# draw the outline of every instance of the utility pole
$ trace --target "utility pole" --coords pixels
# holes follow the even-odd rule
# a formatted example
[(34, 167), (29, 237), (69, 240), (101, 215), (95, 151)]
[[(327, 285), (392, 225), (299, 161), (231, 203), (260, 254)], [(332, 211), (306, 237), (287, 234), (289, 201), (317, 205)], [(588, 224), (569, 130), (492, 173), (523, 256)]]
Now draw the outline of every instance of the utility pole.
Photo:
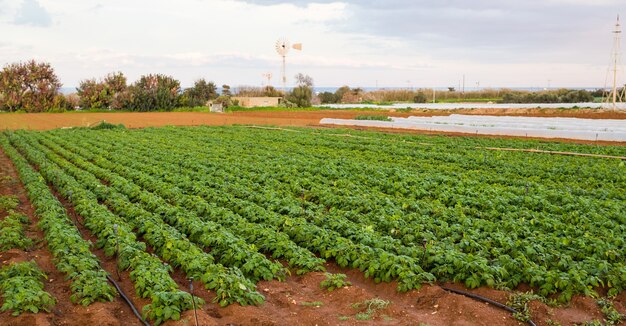
[(617, 103), (624, 100), (624, 96), (623, 92), (617, 89), (617, 76), (619, 63), (621, 54), (620, 51), (621, 26), (619, 20), (619, 16), (618, 14), (615, 29), (612, 33), (614, 34), (614, 40), (612, 56), (612, 70), (613, 76), (612, 80), (613, 82), (611, 90), (605, 101), (612, 110), (617, 110)]
[(465, 91), (465, 74), (463, 74), (463, 79), (462, 90), (463, 95)]

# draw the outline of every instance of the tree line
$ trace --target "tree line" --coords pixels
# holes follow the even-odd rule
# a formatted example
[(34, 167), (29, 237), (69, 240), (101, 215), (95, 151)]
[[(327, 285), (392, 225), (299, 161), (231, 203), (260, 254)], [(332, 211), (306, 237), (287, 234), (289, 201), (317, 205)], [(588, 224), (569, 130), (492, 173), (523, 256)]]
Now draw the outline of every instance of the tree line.
[(369, 91), (359, 88), (352, 88), (343, 85), (334, 92), (322, 92), (317, 95), (322, 104), (349, 103), (366, 103), (379, 104), (399, 102), (425, 103), (429, 102), (448, 102), (473, 101), (507, 103), (579, 103), (592, 102), (597, 98), (603, 97), (607, 91), (601, 89), (592, 91), (584, 90), (560, 89), (536, 91), (529, 91), (505, 89), (485, 89), (465, 92), (461, 92), (452, 87), (447, 90), (419, 89), (380, 89)]
[[(60, 91), (62, 86), (50, 63), (31, 61), (15, 63), (5, 66), (0, 72), (0, 111), (50, 112), (80, 109), (95, 110), (118, 110), (142, 112), (153, 111), (171, 111), (177, 108), (207, 106), (210, 102), (219, 103), (227, 107), (239, 104), (232, 99), (233, 94), (229, 85), (222, 85), (220, 95), (217, 86), (214, 82), (203, 79), (196, 80), (193, 86), (185, 89), (181, 87), (180, 82), (171, 76), (160, 74), (150, 74), (142, 76), (132, 84), (128, 84), (126, 76), (120, 72), (111, 73), (99, 79), (93, 78), (80, 81), (75, 94), (64, 95)], [(238, 96), (275, 96), (284, 97), (283, 105), (305, 107), (311, 106), (313, 79), (308, 76), (299, 74), (295, 76), (299, 85), (286, 94), (270, 86), (261, 88), (251, 87), (241, 87), (238, 91)]]

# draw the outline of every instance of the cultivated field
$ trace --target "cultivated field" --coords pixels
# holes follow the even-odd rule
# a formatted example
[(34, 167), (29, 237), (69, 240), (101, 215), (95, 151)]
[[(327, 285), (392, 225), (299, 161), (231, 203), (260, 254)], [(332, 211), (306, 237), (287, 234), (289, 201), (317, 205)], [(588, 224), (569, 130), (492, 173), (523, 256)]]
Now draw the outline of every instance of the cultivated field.
[[(525, 148), (626, 157), (626, 147), (580, 145), (522, 140), (398, 135), (333, 129), (240, 127), (175, 127), (101, 130), (81, 129), (6, 132), (0, 139), (4, 152), (11, 158), (37, 212), (30, 219), (38, 219), (56, 268), (68, 276), (71, 284), (89, 284), (89, 288), (66, 287), (59, 300), (66, 306), (69, 294), (99, 307), (99, 315), (66, 311), (40, 318), (43, 322), (71, 324), (73, 314), (82, 321), (102, 318), (111, 324), (130, 324), (134, 317), (117, 299), (110, 303), (112, 290), (105, 277), (120, 272), (120, 286), (153, 323), (181, 316), (193, 325), (192, 303), (187, 279), (192, 276), (196, 295), (202, 299), (199, 316), (203, 324), (285, 325), (304, 324), (359, 324), (368, 317), (374, 323), (447, 325), (451, 324), (518, 325), (510, 313), (444, 291), (439, 285), (466, 289), (514, 306), (521, 311), (532, 298), (530, 317), (544, 325), (550, 322), (580, 323), (594, 319), (610, 319), (607, 308), (613, 305), (624, 314), (626, 278), (626, 165), (621, 159), (503, 151), (494, 148)], [(322, 280), (344, 272), (352, 285), (329, 292), (319, 287)], [(27, 255), (17, 252), (8, 261)], [(55, 269), (47, 262), (43, 271)], [(5, 312), (0, 318), (13, 321)]]

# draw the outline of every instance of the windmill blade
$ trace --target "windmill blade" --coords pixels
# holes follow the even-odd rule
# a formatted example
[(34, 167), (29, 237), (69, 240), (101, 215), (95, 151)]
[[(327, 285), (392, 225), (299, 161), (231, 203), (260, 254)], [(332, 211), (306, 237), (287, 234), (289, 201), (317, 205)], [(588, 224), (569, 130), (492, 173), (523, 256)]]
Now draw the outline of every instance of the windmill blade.
[(292, 48), (296, 50), (300, 50), (301, 52), (302, 48), (302, 43), (296, 43), (292, 45)]

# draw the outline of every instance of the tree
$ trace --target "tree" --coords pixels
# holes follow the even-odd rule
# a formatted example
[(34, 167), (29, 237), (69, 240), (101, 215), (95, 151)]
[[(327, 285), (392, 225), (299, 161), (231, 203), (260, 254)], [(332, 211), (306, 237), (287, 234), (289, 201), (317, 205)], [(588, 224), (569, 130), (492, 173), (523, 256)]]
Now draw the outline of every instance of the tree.
[(313, 85), (313, 80), (310, 76), (302, 74), (303, 73), (298, 73), (295, 77), (298, 86), (305, 86), (312, 87)]
[(298, 86), (291, 91), (287, 97), (287, 101), (294, 103), (298, 107), (310, 107), (313, 94), (312, 85), (313, 87), (313, 80), (310, 76), (299, 73), (295, 76)]
[(141, 112), (162, 110), (166, 111), (170, 111), (178, 106), (180, 93), (180, 82), (172, 77), (160, 74), (142, 75), (140, 79), (128, 88), (128, 94), (122, 94), (123, 101), (122, 105), (128, 110)]
[(126, 77), (120, 72), (108, 74), (103, 80), (97, 82), (94, 78), (81, 81), (77, 89), (77, 93), (80, 98), (80, 107), (88, 109), (122, 109), (120, 104), (118, 98), (126, 89)]
[(182, 102), (183, 106), (195, 107), (196, 106), (205, 106), (208, 101), (217, 98), (217, 88), (216, 84), (212, 82), (208, 82), (204, 79), (199, 79), (194, 82), (194, 86), (185, 90), (183, 94), (183, 98)]
[(425, 103), (427, 102), (427, 98), (425, 94), (423, 92), (420, 92), (416, 93), (413, 99), (413, 102), (416, 103)]
[(333, 104), (339, 102), (339, 99), (335, 93), (329, 92), (322, 92), (318, 94), (319, 99), (322, 104)]
[(26, 62), (14, 63), (4, 67), (0, 74), (0, 109), (11, 111), (23, 110), (29, 112), (42, 112), (51, 109), (55, 103), (55, 98), (59, 93), (61, 85), (53, 69), (49, 63), (38, 63), (34, 59)]
[(351, 92), (351, 90), (349, 86), (344, 85), (336, 90), (335, 93), (336, 103), (337, 103), (341, 102), (345, 94)]
[(228, 85), (224, 84), (223, 86), (222, 84), (222, 95), (225, 96), (230, 96), (232, 95), (231, 91), (231, 87)]

